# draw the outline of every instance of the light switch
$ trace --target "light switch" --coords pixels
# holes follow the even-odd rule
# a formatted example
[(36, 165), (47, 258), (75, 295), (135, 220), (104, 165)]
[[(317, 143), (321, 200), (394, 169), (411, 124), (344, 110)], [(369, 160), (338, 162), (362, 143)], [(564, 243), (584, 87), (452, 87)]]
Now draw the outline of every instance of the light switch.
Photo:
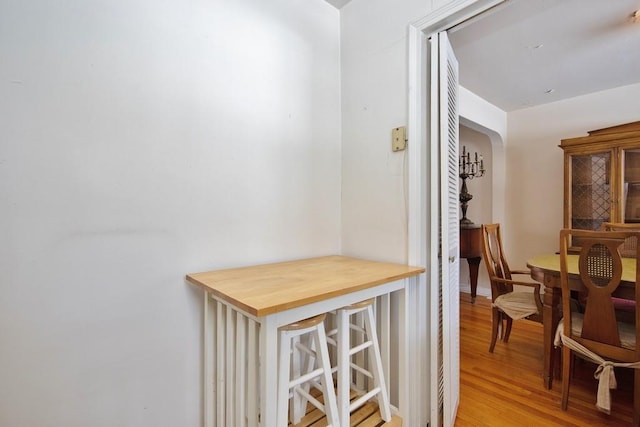
[(406, 127), (402, 126), (404, 127), (399, 127), (392, 129), (392, 151), (403, 151), (406, 147)]

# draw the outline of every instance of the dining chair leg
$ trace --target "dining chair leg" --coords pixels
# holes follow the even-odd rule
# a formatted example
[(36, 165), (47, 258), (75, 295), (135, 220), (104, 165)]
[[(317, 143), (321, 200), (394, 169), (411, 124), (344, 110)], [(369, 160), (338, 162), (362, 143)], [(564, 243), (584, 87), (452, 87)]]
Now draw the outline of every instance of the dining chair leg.
[(562, 378), (562, 349), (559, 347), (553, 347), (553, 354), (551, 355), (552, 373), (554, 375), (554, 379), (561, 380)]
[(633, 425), (636, 426), (640, 426), (640, 369), (633, 369), (634, 373), (634, 392), (633, 396), (634, 402)]
[(563, 346), (562, 355), (562, 368), (563, 366), (562, 375), (562, 396), (561, 407), (563, 410), (567, 410), (568, 404), (569, 390), (571, 378), (572, 353), (570, 348)]
[(508, 342), (512, 328), (513, 320), (512, 318), (506, 315), (504, 315), (506, 322), (506, 326), (503, 340), (506, 344)]
[(499, 326), (501, 322), (501, 313), (496, 307), (492, 307), (492, 331), (491, 342), (489, 350), (490, 353), (493, 353), (496, 342), (498, 336), (498, 332)]

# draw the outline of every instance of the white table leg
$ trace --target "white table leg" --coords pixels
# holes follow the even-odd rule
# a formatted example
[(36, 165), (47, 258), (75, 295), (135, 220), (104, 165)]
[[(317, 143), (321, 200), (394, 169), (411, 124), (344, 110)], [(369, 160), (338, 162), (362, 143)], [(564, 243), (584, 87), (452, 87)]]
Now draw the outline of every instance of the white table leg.
[(415, 286), (411, 286), (418, 282), (411, 278), (404, 281), (404, 288), (397, 292), (399, 311), (398, 315), (399, 329), (399, 348), (398, 359), (400, 363), (398, 373), (398, 382), (399, 388), (398, 405), (399, 413), (407, 425), (417, 425), (419, 419), (420, 409), (415, 406), (421, 404), (415, 398), (419, 393), (421, 381), (415, 379), (417, 374), (419, 379), (422, 369), (410, 369), (412, 360), (418, 360), (419, 350), (417, 346), (417, 312), (414, 308), (419, 304)]
[(398, 313), (397, 317), (398, 323), (398, 353), (397, 355), (399, 363), (397, 374), (398, 394), (398, 410), (405, 423), (407, 419), (409, 408), (405, 402), (409, 398), (408, 375), (409, 359), (407, 349), (408, 342), (407, 331), (407, 317), (408, 311), (406, 293), (406, 287), (394, 293), (394, 297), (397, 298)]
[(271, 427), (276, 426), (277, 412), (277, 395), (278, 343), (278, 332), (274, 320), (268, 316), (262, 319), (260, 330), (260, 419), (262, 427)]

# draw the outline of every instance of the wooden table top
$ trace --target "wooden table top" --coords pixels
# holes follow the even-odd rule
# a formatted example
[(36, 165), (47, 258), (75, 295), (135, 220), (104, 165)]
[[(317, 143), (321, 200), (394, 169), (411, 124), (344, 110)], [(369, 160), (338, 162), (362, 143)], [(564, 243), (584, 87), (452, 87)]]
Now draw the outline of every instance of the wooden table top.
[[(560, 254), (544, 254), (533, 257), (527, 261), (527, 267), (531, 268), (535, 268), (547, 271), (551, 271), (560, 272)], [(635, 283), (636, 277), (636, 263), (635, 258), (628, 258), (622, 257), (623, 266), (622, 281), (629, 282)], [(570, 254), (567, 259), (568, 263), (568, 270), (569, 274), (579, 275), (578, 263), (579, 257), (577, 254)]]
[(423, 273), (425, 268), (392, 263), (370, 261), (334, 255), (329, 256), (277, 263), (188, 274), (185, 279), (199, 287), (255, 316), (262, 316), (339, 296)]

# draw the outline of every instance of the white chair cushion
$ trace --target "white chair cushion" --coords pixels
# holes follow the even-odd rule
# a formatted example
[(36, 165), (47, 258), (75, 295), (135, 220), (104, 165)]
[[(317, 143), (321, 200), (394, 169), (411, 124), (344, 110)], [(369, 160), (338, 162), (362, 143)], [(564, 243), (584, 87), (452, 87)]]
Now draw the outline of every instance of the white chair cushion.
[[(618, 328), (622, 347), (633, 350), (636, 342), (635, 335), (635, 329), (633, 325), (625, 322), (618, 322)], [(583, 321), (583, 314), (581, 313), (572, 312), (572, 335), (577, 336), (581, 336)], [(560, 320), (555, 335), (554, 344), (557, 348), (562, 344), (560, 336), (563, 331), (563, 320)]]
[(524, 292), (519, 292), (516, 291), (501, 295), (493, 302), (493, 306), (497, 307), (513, 319), (516, 320), (527, 317), (538, 312), (533, 293), (532, 291)]

